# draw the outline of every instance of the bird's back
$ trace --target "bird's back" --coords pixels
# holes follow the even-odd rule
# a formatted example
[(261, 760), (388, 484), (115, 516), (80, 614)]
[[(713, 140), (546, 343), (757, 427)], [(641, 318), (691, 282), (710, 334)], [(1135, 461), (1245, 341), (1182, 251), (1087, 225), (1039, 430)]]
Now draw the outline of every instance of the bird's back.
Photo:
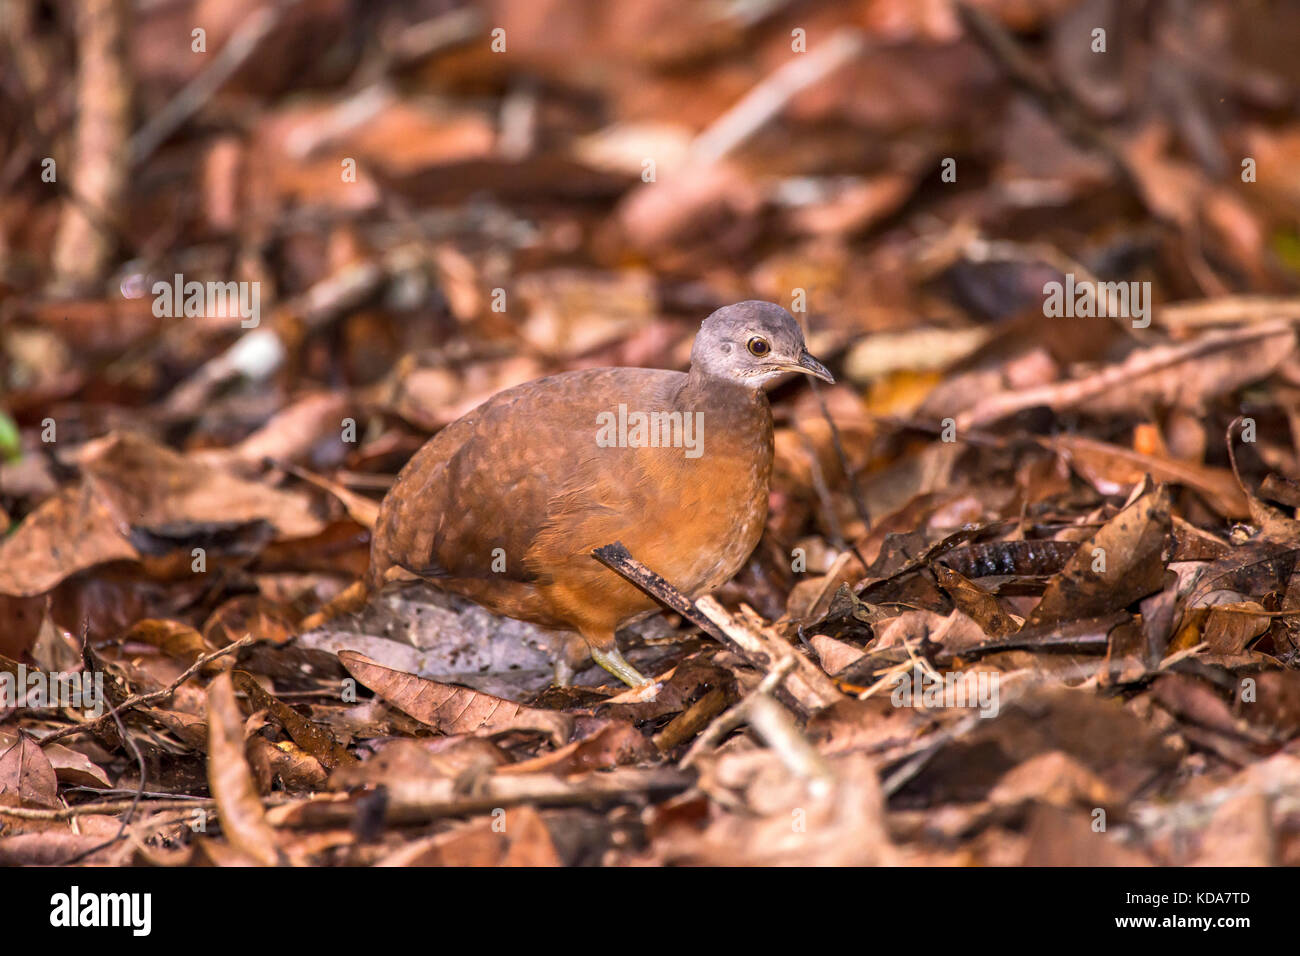
[[(771, 422), (766, 400), (728, 389), (722, 395), (694, 396), (684, 408), (685, 373), (652, 369), (606, 368), (574, 371), (526, 383), (497, 394), (437, 434), (407, 463), (381, 509), (372, 546), (371, 583), (376, 587), (392, 566), (432, 579), (497, 611), (549, 626), (575, 627), (567, 592), (599, 583), (620, 619), (651, 602), (590, 559), (589, 549), (621, 539), (642, 559), (688, 591), (732, 575), (755, 544), (763, 523), (771, 461)], [(683, 446), (645, 445), (646, 434), (635, 430), (636, 415), (673, 414)]]

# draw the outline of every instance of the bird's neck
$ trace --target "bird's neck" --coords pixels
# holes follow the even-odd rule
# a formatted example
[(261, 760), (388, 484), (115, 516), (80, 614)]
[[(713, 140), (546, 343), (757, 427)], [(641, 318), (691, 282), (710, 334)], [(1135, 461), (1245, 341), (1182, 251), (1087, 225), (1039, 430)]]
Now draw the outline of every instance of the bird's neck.
[(693, 366), (689, 372), (686, 381), (675, 397), (674, 405), (683, 410), (712, 406), (720, 408), (767, 408), (767, 397), (761, 388), (754, 388), (726, 379), (705, 374), (697, 367)]

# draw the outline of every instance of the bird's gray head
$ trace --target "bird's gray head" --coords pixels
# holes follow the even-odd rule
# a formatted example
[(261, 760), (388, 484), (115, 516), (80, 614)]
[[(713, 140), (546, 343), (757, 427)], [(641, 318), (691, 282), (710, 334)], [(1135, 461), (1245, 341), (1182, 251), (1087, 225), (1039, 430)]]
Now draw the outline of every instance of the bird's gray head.
[(833, 378), (827, 369), (808, 352), (801, 329), (792, 315), (780, 306), (764, 301), (748, 300), (721, 308), (705, 319), (695, 339), (691, 354), (692, 368), (701, 374), (757, 389), (765, 382), (787, 372), (800, 372), (833, 384)]

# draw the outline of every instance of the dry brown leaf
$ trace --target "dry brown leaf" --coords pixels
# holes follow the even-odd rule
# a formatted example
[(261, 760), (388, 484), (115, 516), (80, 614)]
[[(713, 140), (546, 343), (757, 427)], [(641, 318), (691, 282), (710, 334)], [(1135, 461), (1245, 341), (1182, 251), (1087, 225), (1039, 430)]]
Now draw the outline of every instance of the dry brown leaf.
[(1065, 455), (1074, 469), (1086, 480), (1104, 494), (1125, 494), (1149, 475), (1158, 482), (1182, 485), (1197, 490), (1216, 511), (1228, 518), (1244, 518), (1250, 514), (1247, 500), (1231, 471), (1140, 452), (1077, 435), (1060, 435), (1045, 442), (1051, 447)]
[(245, 755), (244, 720), (237, 703), (231, 678), (224, 672), (212, 681), (207, 690), (209, 731), (208, 742), (208, 780), (219, 813), (223, 834), (233, 847), (262, 865), (273, 866), (281, 862), (276, 833), (266, 821), (263, 806)]
[(266, 710), (274, 720), (280, 724), (296, 744), (321, 763), (329, 771), (339, 766), (355, 762), (355, 758), (341, 745), (337, 742), (327, 728), (303, 716), (291, 707), (269, 693), (247, 672), (237, 670), (232, 673), (235, 688), (246, 695), (255, 710)]
[(104, 504), (87, 485), (83, 484), (60, 491), (26, 518), (14, 533), (0, 543), (0, 593), (28, 597), (45, 593), (73, 574), (107, 561), (139, 559), (140, 555), (119, 531), (120, 525)]
[(1204, 624), (1202, 639), (1208, 644), (1208, 651), (1213, 654), (1229, 655), (1242, 653), (1253, 640), (1269, 629), (1271, 618), (1257, 601), (1246, 601), (1236, 603), (1216, 605), (1210, 609)]
[(162, 531), (209, 525), (220, 527), (266, 521), (281, 538), (305, 537), (319, 533), (326, 524), (313, 514), (307, 497), (297, 493), (282, 491), (255, 481), (247, 480), (154, 443), (133, 432), (118, 432), (86, 445), (79, 459), (89, 484), (116, 519), (124, 535), (135, 529)]
[[(1019, 629), (1016, 621), (1002, 608), (995, 597), (955, 571), (941, 564), (932, 565), (939, 585), (945, 589), (959, 610), (975, 621), (989, 638), (1003, 637)], [(960, 651), (961, 647), (949, 647), (949, 650)]]
[(488, 819), (476, 820), (454, 830), (410, 843), (376, 863), (377, 866), (558, 866), (562, 863), (541, 815), (530, 806), (506, 808)]
[(356, 652), (344, 650), (338, 652), (339, 660), (353, 677), (403, 712), (443, 734), (479, 733), (488, 735), (510, 731), (539, 731), (550, 737), (557, 746), (568, 741), (574, 721), (565, 714), (532, 708), (470, 689), (436, 682), (384, 666)]
[(1106, 782), (1070, 755), (1059, 751), (1048, 751), (1030, 758), (1006, 774), (989, 794), (989, 800), (996, 804), (1014, 804), (1031, 800), (1064, 807), (1074, 805), (1086, 808), (1113, 805), (1116, 801), (1116, 795)]
[(1061, 571), (1050, 580), (1041, 600), (1026, 622), (1026, 627), (1038, 627), (1064, 621), (1100, 616), (1123, 608), (1137, 599), (1159, 590), (1163, 584), (1165, 568), (1163, 556), (1171, 528), (1169, 495), (1166, 487), (1160, 486), (1144, 495), (1113, 518), (1082, 545)]
[[(55, 741), (40, 748), (52, 766), (60, 783), (83, 786), (109, 788), (113, 785), (104, 770), (80, 752)], [(19, 740), (17, 734), (0, 729), (0, 753), (4, 753)]]
[(1186, 405), (1194, 407), (1272, 373), (1296, 348), (1296, 333), (1290, 322), (1271, 322), (1207, 334), (1189, 343), (1162, 345), (1136, 351), (1124, 362), (1105, 367), (1083, 378), (1031, 388), (1011, 390), (991, 396), (955, 417), (958, 431), (989, 424), (1031, 407), (1046, 406), (1058, 411), (1076, 409), (1098, 415), (1125, 414), (1152, 406)]
[(581, 773), (652, 760), (658, 756), (659, 751), (647, 737), (626, 721), (610, 720), (580, 740), (574, 741), (548, 754), (500, 768), (497, 772), (503, 774), (546, 772), (561, 775)]
[(157, 619), (146, 619), (136, 622), (122, 637), (123, 642), (140, 642), (155, 646), (164, 654), (182, 661), (188, 665), (215, 649), (206, 642), (201, 634), (191, 626), (178, 621)]
[(0, 754), (0, 799), (9, 798), (12, 802), (20, 805), (54, 807), (59, 805), (57, 793), (58, 785), (55, 769), (36, 741), (29, 735), (20, 733), (16, 741)]

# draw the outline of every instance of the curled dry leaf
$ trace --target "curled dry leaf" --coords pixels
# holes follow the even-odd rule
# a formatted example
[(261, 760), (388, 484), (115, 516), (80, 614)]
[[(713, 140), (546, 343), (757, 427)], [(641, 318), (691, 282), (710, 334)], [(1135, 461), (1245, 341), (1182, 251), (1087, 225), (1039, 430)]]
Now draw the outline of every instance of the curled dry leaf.
[(342, 790), (380, 784), (392, 787), (398, 779), (412, 785), (447, 778), (474, 778), (495, 768), (509, 763), (509, 756), (493, 742), (482, 738), (462, 737), (423, 738), (395, 737), (371, 746), (376, 752), (366, 760), (341, 766), (330, 776), (331, 789)]
[[(738, 808), (713, 815), (704, 830), (670, 830), (659, 849), (669, 861), (710, 865), (775, 865), (854, 866), (887, 865), (896, 859), (885, 825), (884, 801), (873, 763), (863, 754), (851, 754), (833, 759), (834, 777), (827, 785), (812, 786), (790, 774), (770, 751), (728, 754), (718, 759), (700, 781), (706, 791), (731, 792), (726, 803)], [(792, 818), (803, 825), (791, 826)]]
[(1058, 806), (1076, 805), (1083, 807), (1110, 806), (1117, 802), (1116, 794), (1110, 786), (1089, 768), (1069, 754), (1054, 750), (1044, 752), (1030, 758), (1006, 773), (989, 793), (989, 800), (996, 804), (1012, 804), (1031, 800)]
[(182, 661), (189, 665), (205, 654), (214, 650), (194, 628), (181, 622), (161, 619), (143, 619), (135, 623), (122, 637), (123, 643), (138, 642), (154, 645), (164, 654)]
[(245, 753), (244, 720), (239, 708), (230, 676), (223, 673), (212, 681), (207, 692), (209, 726), (208, 747), (208, 778), (211, 791), (216, 802), (224, 835), (233, 847), (260, 864), (270, 866), (281, 862), (275, 832), (266, 821), (262, 804)]
[(332, 770), (338, 766), (355, 762), (355, 758), (336, 740), (327, 728), (303, 716), (291, 707), (269, 693), (247, 672), (235, 671), (232, 676), (236, 688), (248, 697), (255, 710), (267, 710), (271, 717), (280, 724), (296, 744), (321, 763), (327, 769)]
[(1044, 405), (1058, 411), (1076, 409), (1098, 415), (1131, 413), (1136, 407), (1181, 405), (1193, 407), (1271, 374), (1295, 349), (1297, 335), (1289, 322), (1274, 322), (1207, 334), (1191, 342), (1157, 346), (1136, 351), (1123, 362), (1108, 366), (1083, 378), (994, 394), (956, 418), (958, 431), (995, 422), (1026, 409)]
[(349, 403), (347, 396), (337, 393), (327, 392), (307, 395), (274, 416), (264, 425), (227, 452), (220, 452), (213, 455), (214, 464), (224, 459), (259, 466), (264, 458), (273, 457), (282, 460), (294, 460), (306, 456), (320, 439), (330, 433), (337, 437), (340, 420), (347, 414)]
[(1162, 588), (1165, 568), (1163, 555), (1171, 530), (1169, 493), (1160, 485), (1120, 512), (1083, 544), (1060, 572), (1050, 580), (1041, 600), (1025, 623), (1028, 628), (1087, 617), (1098, 617), (1121, 608)]
[(291, 741), (272, 742), (258, 735), (254, 735), (248, 739), (247, 755), (251, 765), (256, 768), (258, 777), (291, 792), (320, 790), (324, 785), (328, 774), (321, 762)]
[(155, 708), (146, 708), (137, 711), (144, 719), (171, 733), (186, 745), (200, 752), (205, 752), (208, 742), (208, 723), (202, 717), (180, 711)]
[[(55, 831), (26, 833), (0, 838), (0, 866), (62, 866), (68, 860), (105, 844), (105, 835), (80, 835), (69, 832)], [(123, 865), (135, 849), (128, 843), (123, 841), (109, 847), (105, 847), (85, 859), (96, 864)]]
[(955, 571), (941, 564), (934, 564), (933, 568), (939, 583), (947, 592), (958, 609), (976, 622), (988, 637), (993, 638), (1005, 636), (1018, 630), (1017, 622), (1002, 608), (995, 597)]
[(1203, 639), (1208, 645), (1209, 652), (1213, 654), (1230, 655), (1242, 653), (1253, 640), (1269, 629), (1271, 618), (1258, 601), (1243, 601), (1235, 603), (1217, 605), (1209, 610), (1203, 629)]
[(435, 682), (386, 667), (353, 651), (341, 650), (338, 655), (340, 661), (350, 674), (385, 700), (410, 716), (443, 734), (479, 733), (494, 734), (509, 731), (535, 731), (545, 733), (558, 746), (569, 740), (573, 725), (573, 719), (562, 713), (531, 708), (500, 698), (466, 688)]
[(545, 772), (564, 775), (606, 769), (616, 766), (638, 763), (656, 758), (659, 750), (629, 722), (617, 720), (609, 720), (581, 740), (574, 741), (548, 754), (503, 767), (497, 773), (508, 774)]

